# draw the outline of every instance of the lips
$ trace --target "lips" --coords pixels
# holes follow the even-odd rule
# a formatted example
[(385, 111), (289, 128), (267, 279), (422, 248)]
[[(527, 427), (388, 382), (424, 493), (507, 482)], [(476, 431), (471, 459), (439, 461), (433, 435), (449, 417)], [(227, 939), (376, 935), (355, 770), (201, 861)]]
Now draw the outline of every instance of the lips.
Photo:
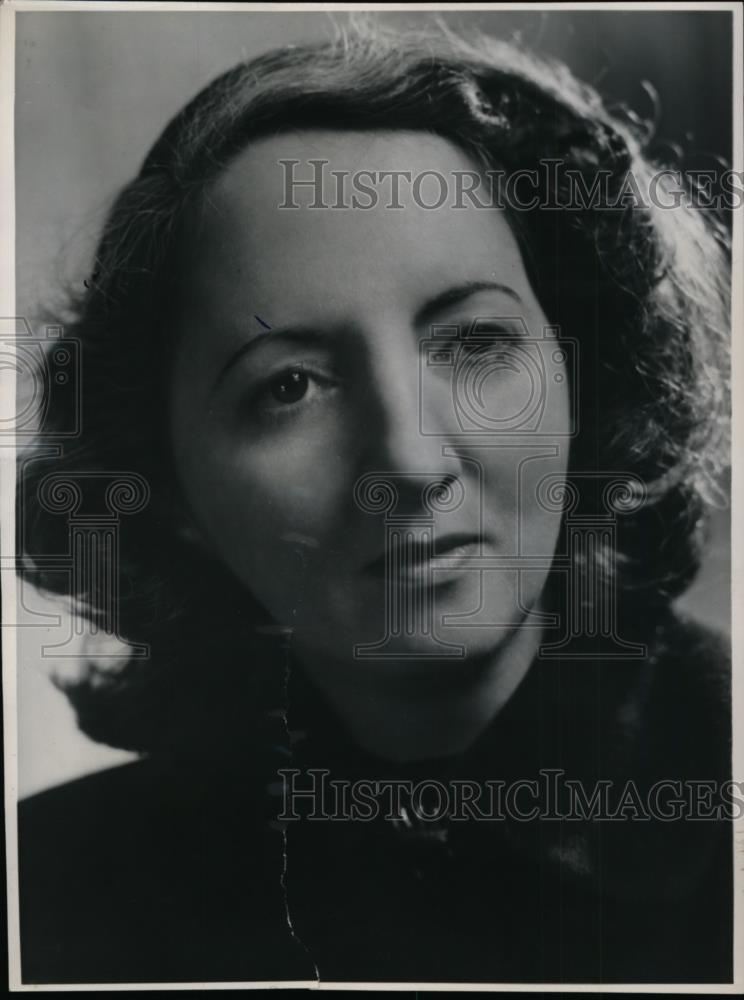
[(419, 575), (435, 565), (437, 558), (473, 555), (479, 551), (483, 541), (482, 535), (473, 533), (452, 533), (439, 537), (435, 535), (434, 539), (423, 539), (411, 538), (400, 544), (394, 541), (388, 553), (384, 552), (365, 568), (365, 573), (376, 577), (384, 576), (386, 572), (386, 555), (395, 563), (391, 568), (398, 575)]

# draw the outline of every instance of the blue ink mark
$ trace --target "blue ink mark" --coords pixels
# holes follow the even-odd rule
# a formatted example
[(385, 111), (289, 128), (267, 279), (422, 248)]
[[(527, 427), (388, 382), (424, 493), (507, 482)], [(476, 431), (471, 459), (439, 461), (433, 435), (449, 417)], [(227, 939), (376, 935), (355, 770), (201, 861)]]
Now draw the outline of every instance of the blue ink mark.
[(254, 318), (268, 331), (271, 330), (271, 327), (261, 319), (261, 318), (254, 314)]

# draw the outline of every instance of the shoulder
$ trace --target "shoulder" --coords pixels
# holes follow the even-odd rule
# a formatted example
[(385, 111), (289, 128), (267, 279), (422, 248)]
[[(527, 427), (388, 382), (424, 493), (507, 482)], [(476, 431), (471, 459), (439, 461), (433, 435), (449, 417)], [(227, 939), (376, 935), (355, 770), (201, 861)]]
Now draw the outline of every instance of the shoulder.
[(665, 763), (664, 746), (672, 753), (689, 776), (723, 780), (730, 777), (731, 761), (731, 646), (729, 637), (702, 624), (689, 616), (676, 612), (659, 625), (650, 640), (646, 665), (634, 693), (640, 730), (645, 730), (643, 743), (653, 748), (655, 756)]
[[(591, 642), (578, 658), (567, 657), (555, 668), (555, 661), (540, 663), (540, 684), (552, 713), (562, 720), (565, 755), (576, 770), (596, 765), (605, 777), (667, 778), (703, 776), (723, 780), (731, 776), (731, 651), (728, 637), (675, 610), (646, 618), (640, 610), (633, 621), (633, 633), (622, 637), (634, 641), (633, 655), (622, 658), (591, 656)], [(597, 754), (586, 755), (589, 744), (597, 748)]]
[[(241, 928), (246, 941), (263, 941), (262, 916), (273, 926), (281, 926), (281, 900), (267, 873), (279, 865), (281, 848), (259, 812), (251, 784), (191, 767), (175, 767), (145, 759), (83, 778), (22, 800), (18, 810), (21, 941), (24, 982), (112, 982), (222, 978), (245, 978), (246, 969), (222, 965), (229, 927)], [(232, 949), (235, 962), (242, 956), (249, 972), (278, 952), (273, 944)]]
[[(672, 899), (689, 897), (716, 882), (719, 901), (730, 880), (730, 824), (727, 820), (725, 784), (731, 780), (732, 709), (730, 680), (731, 662), (729, 639), (685, 615), (670, 614), (648, 639), (647, 655), (630, 674), (631, 680), (615, 707), (614, 719), (606, 734), (608, 771), (619, 802), (628, 803), (628, 817), (637, 816), (635, 821), (603, 824), (603, 848), (609, 871), (618, 872), (617, 895), (642, 899), (655, 895)], [(709, 901), (714, 913), (716, 900)]]
[(136, 857), (141, 879), (149, 859), (185, 857), (204, 833), (204, 827), (217, 828), (228, 818), (239, 821), (246, 847), (262, 835), (265, 824), (257, 803), (255, 777), (248, 769), (238, 771), (227, 766), (221, 771), (190, 761), (171, 762), (145, 759), (92, 774), (23, 799), (18, 804), (19, 852), (22, 872), (30, 879), (50, 878), (49, 868), (59, 872), (56, 878), (71, 878), (76, 868), (82, 873), (98, 866), (126, 868), (127, 857)]
[(34, 857), (34, 865), (45, 867), (62, 856), (91, 864), (99, 857), (116, 855), (117, 851), (130, 846), (149, 830), (151, 836), (155, 819), (175, 822), (192, 808), (196, 808), (203, 793), (196, 780), (190, 785), (174, 780), (168, 781), (162, 768), (147, 760), (141, 760), (93, 774), (33, 795), (20, 801), (18, 808), (19, 844), (22, 858)]
[(56, 815), (63, 820), (71, 815), (90, 808), (93, 802), (107, 805), (118, 811), (123, 805), (124, 799), (134, 795), (140, 796), (153, 788), (154, 773), (148, 760), (140, 760), (94, 773), (34, 794), (21, 800), (19, 804), (19, 818), (22, 822), (33, 824), (35, 820)]
[(692, 681), (725, 698), (730, 695), (731, 637), (701, 623), (688, 614), (676, 611), (657, 626), (650, 645), (650, 653), (664, 668), (678, 664), (686, 668)]
[(75, 897), (92, 901), (101, 890), (101, 881), (144, 886), (152, 878), (157, 861), (157, 848), (164, 840), (172, 843), (174, 851), (183, 850), (188, 824), (189, 799), (167, 783), (161, 770), (146, 759), (96, 773), (34, 795), (21, 801), (18, 806), (18, 844), (21, 905), (28, 913), (43, 916), (44, 911), (63, 913)]
[[(643, 655), (623, 660), (599, 659), (566, 664), (552, 684), (556, 694), (551, 704), (560, 720), (560, 751), (568, 776), (580, 778), (586, 793), (603, 786), (607, 789), (606, 811), (610, 817), (570, 827), (586, 844), (577, 878), (584, 872), (604, 896), (640, 900), (688, 897), (715, 877), (719, 885), (730, 879), (730, 828), (726, 784), (731, 778), (731, 659), (729, 638), (675, 611), (648, 628), (639, 618), (637, 636), (643, 639)], [(698, 807), (706, 822), (688, 822)], [(555, 850), (564, 857), (560, 843)]]

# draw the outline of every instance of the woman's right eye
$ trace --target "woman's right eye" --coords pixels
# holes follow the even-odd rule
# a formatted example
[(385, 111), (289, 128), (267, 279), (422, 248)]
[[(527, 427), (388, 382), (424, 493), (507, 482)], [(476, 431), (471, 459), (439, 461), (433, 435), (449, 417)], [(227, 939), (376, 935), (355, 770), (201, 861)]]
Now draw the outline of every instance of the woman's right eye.
[(278, 374), (270, 381), (267, 388), (272, 398), (279, 403), (290, 404), (298, 402), (306, 395), (309, 387), (309, 380), (307, 374), (301, 369), (295, 369)]
[(305, 412), (307, 408), (330, 401), (338, 387), (338, 380), (331, 376), (308, 370), (301, 364), (296, 364), (267, 377), (251, 392), (248, 401), (248, 411), (254, 419), (278, 420), (291, 418)]

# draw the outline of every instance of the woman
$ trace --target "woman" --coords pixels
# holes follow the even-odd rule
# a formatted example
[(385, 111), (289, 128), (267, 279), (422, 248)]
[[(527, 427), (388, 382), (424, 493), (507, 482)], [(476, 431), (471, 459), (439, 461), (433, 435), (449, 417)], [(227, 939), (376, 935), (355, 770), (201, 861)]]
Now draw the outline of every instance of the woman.
[[(150, 490), (147, 506), (121, 521), (118, 553), (71, 593), (89, 618), (112, 631), (104, 585), (107, 572), (120, 580), (118, 632), (140, 652), (122, 666), (95, 657), (68, 691), (82, 729), (95, 739), (142, 753), (141, 761), (29, 798), (19, 809), (23, 978), (29, 982), (230, 981), (726, 981), (731, 975), (731, 841), (720, 789), (730, 775), (726, 643), (672, 611), (699, 566), (704, 513), (725, 458), (726, 239), (723, 229), (689, 208), (625, 203), (629, 178), (648, 191), (654, 176), (638, 127), (612, 114), (565, 70), (503, 43), (358, 31), (330, 44), (273, 51), (214, 80), (170, 123), (110, 212), (86, 289), (66, 331), (82, 343), (82, 436), (54, 462), (27, 462), (21, 484), (29, 580), (52, 590), (62, 586), (35, 555), (64, 551), (69, 524), (54, 501), (62, 481), (132, 473)], [(708, 822), (682, 819), (694, 781), (714, 783)], [(538, 782), (570, 778), (546, 806)], [(613, 804), (596, 813), (595, 789), (606, 788)]]

